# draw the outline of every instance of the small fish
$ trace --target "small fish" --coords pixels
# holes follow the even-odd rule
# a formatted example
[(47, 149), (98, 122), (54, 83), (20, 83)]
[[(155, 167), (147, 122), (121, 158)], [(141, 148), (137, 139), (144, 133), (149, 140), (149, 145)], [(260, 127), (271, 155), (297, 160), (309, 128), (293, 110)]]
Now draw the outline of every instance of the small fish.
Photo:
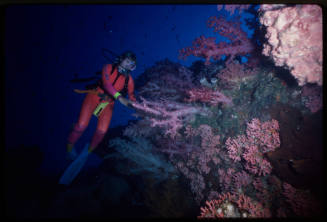
[(107, 20), (104, 21), (104, 30), (106, 31), (110, 31), (108, 32), (112, 33), (112, 29), (109, 27), (111, 27), (109, 23), (111, 22), (112, 18), (112, 16), (107, 16)]
[(283, 86), (287, 86), (287, 83), (286, 82), (282, 80), (281, 83)]
[(110, 31), (108, 32), (112, 33), (112, 29), (111, 29), (109, 24), (105, 21), (104, 24), (104, 29), (106, 32)]

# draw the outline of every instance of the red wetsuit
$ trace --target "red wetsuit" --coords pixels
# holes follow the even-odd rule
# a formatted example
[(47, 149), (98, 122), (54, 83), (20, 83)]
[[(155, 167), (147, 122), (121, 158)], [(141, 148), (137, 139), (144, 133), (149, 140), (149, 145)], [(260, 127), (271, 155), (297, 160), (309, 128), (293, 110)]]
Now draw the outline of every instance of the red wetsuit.
[[(96, 93), (88, 93), (85, 98), (83, 102), (80, 114), (78, 121), (75, 125), (68, 138), (68, 143), (75, 144), (87, 127), (94, 111), (100, 102), (110, 102), (103, 110), (99, 116), (96, 130), (93, 136), (90, 146), (93, 149), (97, 147), (97, 146), (102, 140), (109, 127), (112, 116), (114, 105), (114, 99), (108, 95), (106, 99), (101, 101), (99, 94), (105, 93), (113, 96), (116, 92), (120, 92), (124, 88), (125, 82), (125, 74), (121, 74), (113, 85), (114, 80), (115, 80), (118, 74), (117, 67), (111, 74), (112, 67), (111, 63), (104, 66), (102, 73), (102, 81), (103, 89), (97, 86)], [(129, 99), (133, 101), (136, 101), (134, 94), (134, 82), (130, 74), (129, 77), (128, 86), (127, 90)]]

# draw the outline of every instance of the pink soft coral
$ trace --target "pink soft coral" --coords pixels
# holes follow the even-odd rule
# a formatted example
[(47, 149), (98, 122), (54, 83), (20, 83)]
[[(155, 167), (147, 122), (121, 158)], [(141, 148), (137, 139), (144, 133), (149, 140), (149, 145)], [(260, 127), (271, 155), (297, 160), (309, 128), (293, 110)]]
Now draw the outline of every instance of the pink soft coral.
[(308, 82), (322, 85), (322, 9), (317, 5), (296, 5), (292, 7), (284, 7), (279, 5), (278, 7), (266, 7), (266, 5), (261, 6), (262, 15), (260, 19), (261, 24), (267, 27), (267, 32), (266, 37), (268, 41), (264, 45), (263, 54), (272, 58), (277, 66), (285, 66), (289, 68), (291, 73), (298, 81), (301, 86)]
[(271, 173), (272, 167), (268, 161), (264, 158), (263, 154), (274, 150), (280, 146), (279, 132), (279, 125), (277, 121), (273, 119), (273, 120), (261, 123), (259, 119), (254, 118), (252, 121), (247, 124), (246, 135), (240, 135), (235, 138), (228, 138), (225, 144), (227, 148), (229, 157), (235, 162), (239, 161), (243, 158), (246, 162), (245, 167), (248, 171), (254, 174), (261, 175), (266, 175)]

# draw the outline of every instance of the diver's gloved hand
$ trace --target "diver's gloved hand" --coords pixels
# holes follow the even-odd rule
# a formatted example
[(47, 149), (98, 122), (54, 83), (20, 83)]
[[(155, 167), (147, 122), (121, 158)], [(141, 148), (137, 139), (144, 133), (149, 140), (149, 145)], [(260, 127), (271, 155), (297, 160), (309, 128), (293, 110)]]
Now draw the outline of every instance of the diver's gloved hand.
[(130, 100), (125, 98), (122, 96), (121, 95), (118, 99), (120, 102), (121, 103), (127, 107), (132, 104), (132, 100), (131, 102)]

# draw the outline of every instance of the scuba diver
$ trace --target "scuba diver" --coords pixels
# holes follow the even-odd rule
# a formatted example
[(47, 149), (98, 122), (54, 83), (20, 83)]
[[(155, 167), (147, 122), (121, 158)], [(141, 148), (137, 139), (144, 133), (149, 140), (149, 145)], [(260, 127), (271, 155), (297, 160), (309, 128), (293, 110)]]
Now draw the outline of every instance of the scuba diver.
[[(134, 82), (130, 73), (136, 69), (136, 56), (132, 51), (127, 51), (118, 57), (116, 61), (112, 64), (107, 64), (103, 67), (101, 80), (95, 89), (85, 90), (73, 90), (78, 93), (87, 93), (82, 105), (78, 121), (74, 126), (68, 137), (67, 150), (67, 158), (71, 160), (76, 160), (70, 165), (75, 165), (68, 168), (60, 180), (60, 184), (69, 184), (78, 173), (86, 161), (87, 157), (100, 143), (104, 137), (109, 127), (115, 102), (117, 100), (124, 105), (128, 107), (132, 105), (136, 100), (134, 94)], [(75, 144), (81, 136), (87, 127), (92, 116), (93, 113), (98, 119), (96, 130), (91, 141), (90, 145), (86, 144), (80, 155), (78, 156), (74, 147)], [(120, 92), (125, 89), (127, 89), (129, 99), (123, 97)]]

